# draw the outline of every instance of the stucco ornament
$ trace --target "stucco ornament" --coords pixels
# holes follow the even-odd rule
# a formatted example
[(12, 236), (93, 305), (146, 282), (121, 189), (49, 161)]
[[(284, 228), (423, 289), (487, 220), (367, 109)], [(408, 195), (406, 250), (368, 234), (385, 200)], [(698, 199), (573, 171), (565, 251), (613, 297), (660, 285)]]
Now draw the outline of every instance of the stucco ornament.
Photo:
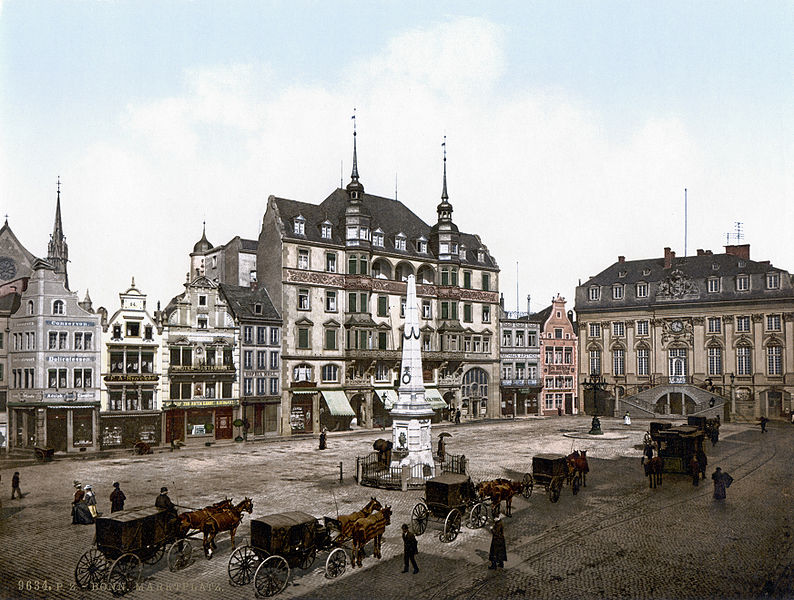
[(698, 295), (698, 290), (696, 284), (685, 274), (680, 270), (677, 269), (672, 271), (668, 277), (659, 284), (657, 296), (664, 296), (672, 298), (682, 298), (686, 296)]

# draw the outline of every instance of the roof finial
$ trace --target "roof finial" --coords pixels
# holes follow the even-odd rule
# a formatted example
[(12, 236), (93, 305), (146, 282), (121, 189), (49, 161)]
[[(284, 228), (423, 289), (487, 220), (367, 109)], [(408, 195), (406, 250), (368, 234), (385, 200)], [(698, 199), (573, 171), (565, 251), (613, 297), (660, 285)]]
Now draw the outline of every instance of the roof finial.
[(353, 113), (351, 117), (353, 124), (353, 140), (354, 144), (353, 153), (353, 165), (352, 170), (351, 177), (354, 181), (358, 181), (359, 177), (357, 166), (357, 158), (356, 135), (357, 137), (356, 128), (356, 109), (354, 106)]
[(131, 287), (133, 288), (135, 287), (135, 283), (134, 276), (132, 276), (131, 281)]
[(443, 185), (441, 199), (445, 201), (448, 200), (447, 186), (446, 165), (446, 135), (444, 135), (444, 141), (442, 142), (443, 156)]
[(60, 178), (61, 177), (57, 176), (57, 192), (59, 198), (60, 192)]

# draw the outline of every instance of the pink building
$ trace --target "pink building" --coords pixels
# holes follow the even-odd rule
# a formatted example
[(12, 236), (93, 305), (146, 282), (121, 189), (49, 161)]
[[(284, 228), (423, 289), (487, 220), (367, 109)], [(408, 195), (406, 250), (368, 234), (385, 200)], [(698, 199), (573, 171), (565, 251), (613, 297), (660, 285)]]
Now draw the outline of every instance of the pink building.
[(572, 312), (566, 313), (566, 300), (558, 294), (552, 304), (541, 312), (541, 368), (543, 389), (540, 404), (540, 413), (546, 415), (577, 414), (577, 337)]

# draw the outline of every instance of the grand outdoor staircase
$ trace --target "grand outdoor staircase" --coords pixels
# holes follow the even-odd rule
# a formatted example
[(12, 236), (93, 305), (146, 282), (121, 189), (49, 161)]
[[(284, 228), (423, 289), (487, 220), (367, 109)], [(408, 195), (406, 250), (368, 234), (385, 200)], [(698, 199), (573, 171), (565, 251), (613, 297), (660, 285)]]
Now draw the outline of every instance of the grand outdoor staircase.
[[(688, 383), (677, 384), (665, 383), (636, 393), (621, 397), (618, 401), (618, 414), (621, 415), (627, 411), (633, 416), (650, 418), (678, 418), (691, 415), (702, 416), (712, 418), (724, 415), (724, 407), (729, 400), (718, 394), (700, 386)], [(669, 394), (681, 394), (681, 400), (682, 412), (658, 412), (659, 400), (664, 398)], [(694, 404), (688, 410), (684, 409), (687, 396)]]

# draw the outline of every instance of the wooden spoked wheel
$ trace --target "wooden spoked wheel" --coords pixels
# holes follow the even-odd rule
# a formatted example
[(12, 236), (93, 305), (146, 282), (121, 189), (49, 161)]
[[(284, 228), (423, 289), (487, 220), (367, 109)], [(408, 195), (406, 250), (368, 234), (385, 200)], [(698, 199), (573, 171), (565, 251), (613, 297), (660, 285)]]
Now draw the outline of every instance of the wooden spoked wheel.
[(573, 494), (577, 495), (580, 490), (581, 480), (579, 475), (575, 475), (573, 478), (571, 485)]
[(331, 578), (335, 578), (343, 574), (346, 568), (347, 556), (345, 550), (342, 548), (335, 548), (329, 555), (326, 561), (325, 572), (326, 577)]
[(311, 567), (314, 562), (316, 558), (317, 553), (316, 548), (313, 547), (305, 553), (302, 558), (299, 566), (303, 570), (307, 570)]
[(275, 555), (267, 558), (260, 564), (255, 573), (254, 582), (257, 596), (271, 597), (278, 594), (285, 589), (289, 579), (290, 573), (290, 568), (285, 558), (281, 556)]
[(472, 529), (478, 529), (484, 526), (488, 520), (488, 507), (483, 503), (477, 503), (471, 510), (469, 514), (468, 527)]
[(168, 550), (168, 565), (170, 571), (177, 571), (182, 569), (189, 565), (191, 561), (192, 551), (192, 547), (190, 543), (187, 539), (180, 539), (171, 544)]
[(558, 501), (560, 497), (561, 487), (562, 489), (562, 483), (561, 479), (557, 478), (553, 478), (550, 483), (549, 490), (549, 497), (550, 501), (554, 503)]
[(144, 564), (150, 565), (154, 565), (162, 558), (165, 553), (165, 544), (160, 544), (153, 547), (147, 548), (147, 551), (143, 560)]
[(527, 499), (529, 499), (532, 493), (534, 485), (532, 475), (528, 473), (525, 473), (522, 480), (522, 488), (521, 492), (523, 496)]
[(259, 555), (252, 546), (247, 545), (239, 548), (235, 549), (230, 557), (227, 569), (231, 584), (237, 586), (243, 586), (248, 584), (252, 581), (261, 560)]
[(457, 537), (461, 528), (462, 515), (457, 509), (453, 509), (447, 516), (444, 526), (444, 530), (440, 536), (440, 540), (445, 543), (453, 542)]
[(106, 579), (109, 564), (104, 555), (97, 548), (91, 548), (80, 557), (75, 569), (75, 581), (77, 586), (81, 589), (88, 589), (94, 585), (98, 585)]
[(417, 535), (422, 535), (426, 529), (429, 516), (429, 511), (426, 505), (422, 503), (418, 503), (413, 509), (411, 518), (411, 522), (413, 533)]
[(125, 553), (115, 560), (108, 571), (107, 580), (107, 584), (114, 596), (121, 596), (134, 590), (140, 579), (142, 571), (142, 562), (135, 554)]

